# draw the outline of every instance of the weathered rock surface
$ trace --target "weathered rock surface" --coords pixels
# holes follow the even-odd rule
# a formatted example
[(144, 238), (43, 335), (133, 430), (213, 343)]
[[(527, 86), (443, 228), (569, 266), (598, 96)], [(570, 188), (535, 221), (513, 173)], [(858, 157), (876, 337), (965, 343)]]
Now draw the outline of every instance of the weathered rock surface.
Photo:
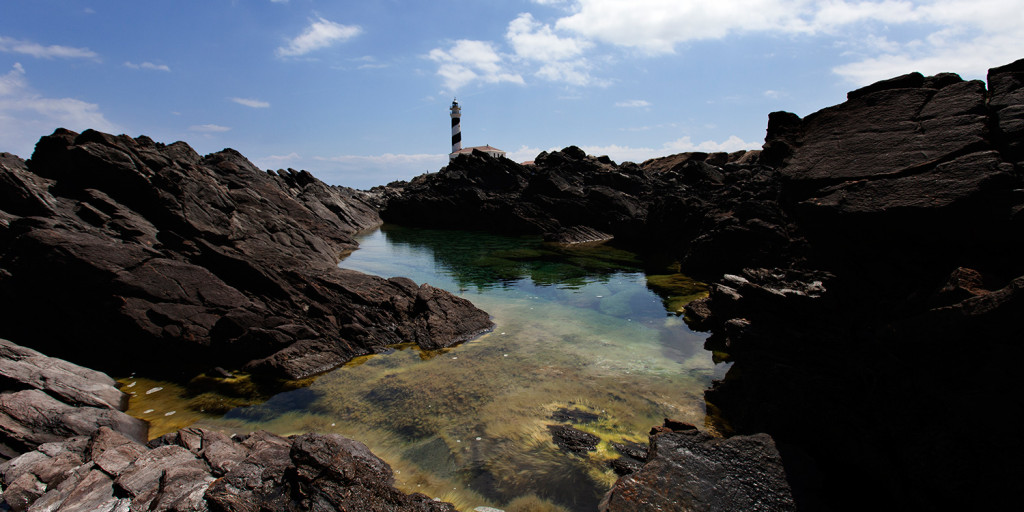
[(61, 441), (70, 436), (90, 435), (103, 425), (138, 441), (147, 439), (148, 423), (124, 414), (129, 398), (116, 388), (113, 380), (105, 374), (58, 359), (50, 357), (0, 338), (0, 458), (6, 460), (47, 443)]
[(340, 255), (355, 248), (353, 233), (380, 224), (376, 211), (354, 190), (325, 185), (304, 171), (261, 172), (233, 149), (201, 157), (184, 143), (159, 144), (146, 137), (133, 138), (88, 131), (80, 134), (60, 129), (40, 141), (28, 163), (6, 153), (0, 159), (0, 299), (0, 335), (60, 357), (105, 370), (127, 373), (139, 368), (187, 372), (221, 366), (295, 379), (328, 370), (357, 355), (378, 351), (390, 343), (415, 341), (431, 348), (461, 342), (491, 327), (487, 314), (445, 292), (399, 279), (386, 280), (336, 268)]
[(771, 438), (765, 434), (725, 438), (715, 438), (701, 432), (692, 426), (677, 430), (664, 427), (655, 430), (652, 434), (647, 456), (648, 462), (640, 470), (619, 479), (603, 500), (600, 507), (601, 512), (628, 511), (690, 511), (723, 510), (779, 511), (796, 510), (781, 458)]
[[(722, 429), (742, 434), (769, 433), (778, 445), (798, 505), (810, 509), (865, 509), (881, 503), (908, 509), (1004, 508), (1010, 505), (1024, 445), (1013, 429), (1021, 406), (1016, 364), (1022, 358), (1021, 289), (1024, 269), (1024, 60), (990, 70), (987, 83), (947, 73), (927, 77), (915, 72), (851, 91), (846, 102), (802, 118), (787, 112), (771, 113), (761, 153), (675, 155), (637, 165), (588, 156), (575, 147), (539, 156), (532, 167), (479, 156), (456, 159), (440, 171), (375, 191), (384, 217), (402, 223), (545, 234), (552, 240), (572, 241), (578, 226), (615, 236), (615, 241), (639, 248), (657, 246), (680, 258), (684, 272), (715, 278), (710, 297), (686, 307), (689, 322), (713, 333), (706, 346), (734, 363), (729, 375), (705, 395)], [(681, 484), (677, 477), (649, 481), (654, 494), (670, 495)], [(985, 411), (984, 435), (966, 420), (966, 410)]]
[[(705, 394), (708, 401), (736, 433), (769, 432), (778, 444), (800, 506), (810, 509), (859, 510), (880, 503), (903, 509), (981, 508), (994, 509), (1012, 507), (1017, 498), (1007, 491), (1018, 477), (1024, 445), (1015, 429), (1021, 398), (1016, 365), (1022, 356), (1024, 256), (1021, 243), (1024, 176), (1019, 157), (1019, 125), (1024, 122), (1024, 60), (989, 71), (989, 83), (961, 81), (956, 75), (905, 75), (852, 92), (848, 101), (803, 118), (779, 112), (770, 117), (763, 161), (775, 165), (782, 180), (781, 205), (808, 240), (808, 259), (798, 268), (737, 270), (712, 286), (709, 298), (687, 306), (688, 320), (713, 332), (706, 345), (735, 361), (728, 375)], [(984, 427), (972, 423), (970, 411), (984, 411)]]
[(364, 511), (454, 512), (454, 507), (421, 494), (406, 495), (394, 488), (391, 467), (372, 454), (363, 444), (335, 435), (307, 434), (286, 438), (260, 431), (244, 437), (231, 437), (215, 431), (191, 428), (168, 434), (145, 445), (105, 427), (88, 436), (79, 436), (43, 445), (0, 466), (3, 489), (0, 499), (12, 510), (93, 511), (149, 510), (154, 511), (256, 511), (260, 510), (303, 511), (359, 510)]
[(373, 190), (385, 219), (404, 225), (474, 229), (515, 234), (543, 234), (548, 241), (570, 244), (614, 239), (637, 248), (649, 248), (676, 254), (687, 266), (707, 273), (756, 264), (782, 264), (800, 257), (800, 235), (778, 204), (780, 183), (772, 169), (758, 164), (759, 151), (725, 154), (687, 153), (636, 164), (628, 162), (618, 165), (606, 157), (587, 156), (580, 148), (569, 147), (557, 152), (539, 154), (534, 164), (523, 166), (506, 159), (495, 159), (483, 154), (461, 156), (436, 173), (423, 175), (408, 183), (400, 182)]

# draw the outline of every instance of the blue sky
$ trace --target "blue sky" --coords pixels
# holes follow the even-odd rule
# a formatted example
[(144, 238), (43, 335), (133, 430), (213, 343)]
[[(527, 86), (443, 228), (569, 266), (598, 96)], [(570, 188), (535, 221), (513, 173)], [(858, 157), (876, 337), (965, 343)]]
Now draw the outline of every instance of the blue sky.
[(276, 0), (141, 2), (46, 0), (4, 0), (0, 7), (0, 149), (28, 158), (37, 139), (60, 126), (148, 136), (163, 142), (186, 141), (203, 155), (231, 146), (262, 168), (303, 168), (329, 183), (365, 188), (434, 171), (446, 164), (450, 143), (448, 107), (455, 96), (463, 107), (463, 145), (495, 145), (520, 162), (542, 151), (576, 144), (593, 154), (634, 161), (681, 152), (760, 148), (769, 112), (782, 109), (802, 115), (844, 101), (847, 90), (914, 70), (927, 74), (953, 70), (965, 78), (983, 78), (987, 69), (1024, 57), (1024, 0), (853, 1), (753, 0), (435, 0), (431, 2)]

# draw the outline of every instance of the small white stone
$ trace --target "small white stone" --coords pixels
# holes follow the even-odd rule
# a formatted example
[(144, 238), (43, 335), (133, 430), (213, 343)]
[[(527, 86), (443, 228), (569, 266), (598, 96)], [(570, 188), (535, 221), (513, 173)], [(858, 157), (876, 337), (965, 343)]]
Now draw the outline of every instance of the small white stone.
[(129, 384), (125, 387), (130, 388), (131, 388), (135, 386), (137, 383), (137, 381), (133, 381), (133, 382)]
[(146, 395), (148, 395), (163, 390), (163, 388), (161, 387), (155, 387), (146, 391)]
[(177, 412), (175, 411), (172, 411), (165, 413), (165, 417), (173, 415)]
[(154, 412), (154, 409), (148, 409), (144, 411), (143, 414), (148, 414)]
[(482, 439), (482, 437), (476, 437), (475, 440), (477, 441), (481, 441)]
[(337, 425), (335, 423), (331, 423), (332, 428), (333, 427)]

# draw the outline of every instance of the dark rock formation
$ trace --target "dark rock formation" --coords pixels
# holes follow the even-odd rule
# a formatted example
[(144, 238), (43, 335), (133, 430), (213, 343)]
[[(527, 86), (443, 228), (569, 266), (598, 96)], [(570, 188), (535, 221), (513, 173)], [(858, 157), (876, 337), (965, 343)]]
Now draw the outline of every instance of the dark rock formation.
[(724, 510), (782, 511), (796, 509), (786, 477), (781, 458), (771, 438), (764, 434), (737, 436), (726, 439), (712, 437), (699, 431), (691, 425), (681, 425), (679, 431), (663, 426), (652, 433), (647, 457), (649, 461), (640, 470), (619, 479), (601, 503), (600, 510), (604, 512), (648, 510), (683, 511)]
[[(775, 160), (782, 183), (781, 205), (806, 237), (809, 257), (797, 269), (744, 269), (712, 286), (709, 298), (688, 306), (688, 319), (713, 333), (706, 344), (735, 362), (728, 375), (705, 394), (725, 426), (739, 433), (769, 432), (779, 446), (799, 504), (808, 509), (856, 510), (882, 503), (902, 509), (1012, 508), (1017, 498), (1008, 490), (1019, 477), (1024, 447), (1014, 425), (1021, 412), (1020, 386), (1015, 376), (1022, 353), (1024, 298), (1024, 252), (1020, 240), (1024, 203), (1019, 128), (1024, 122), (1024, 61), (990, 70), (988, 85), (946, 74), (929, 77), (913, 74), (878, 83), (850, 94), (849, 101), (802, 118), (786, 113), (772, 114), (763, 156)], [(983, 426), (970, 420), (982, 410)]]
[(105, 374), (58, 359), (50, 357), (0, 338), (0, 459), (6, 460), (47, 443), (60, 441), (69, 436), (90, 435), (102, 426), (111, 428), (138, 442), (145, 442), (149, 424), (124, 413), (127, 408), (128, 396), (117, 389), (113, 380)]
[[(987, 81), (965, 81), (951, 72), (927, 77), (915, 72), (851, 91), (846, 102), (802, 118), (786, 111), (771, 113), (761, 153), (676, 155), (635, 165), (591, 157), (574, 147), (539, 156), (532, 167), (479, 157), (458, 159), (439, 172), (375, 191), (384, 217), (399, 222), (557, 236), (579, 226), (613, 235), (616, 241), (637, 248), (660, 247), (681, 260), (683, 271), (715, 280), (710, 297), (687, 306), (687, 319), (695, 326), (713, 331), (706, 347), (734, 363), (727, 377), (706, 393), (710, 414), (722, 430), (742, 434), (769, 433), (779, 446), (797, 502), (802, 508), (853, 510), (886, 506), (905, 509), (974, 508), (1010, 508), (1024, 447), (1015, 429), (1022, 410), (1016, 364), (1022, 358), (1024, 249), (1024, 60), (990, 70)], [(650, 481), (655, 494), (671, 495), (687, 474)]]
[(573, 147), (539, 155), (533, 165), (521, 166), (509, 160), (479, 155), (459, 157), (438, 172), (421, 176), (408, 183), (395, 183), (373, 190), (386, 220), (405, 225), (473, 229), (516, 234), (543, 234), (548, 242), (569, 243), (605, 241), (613, 238), (632, 247), (667, 251), (680, 258), (686, 266), (708, 273), (755, 264), (781, 265), (799, 257), (799, 233), (778, 204), (780, 185), (773, 170), (758, 164), (759, 151), (725, 154), (687, 153), (648, 161), (640, 165), (628, 162), (618, 165), (605, 157), (586, 156), (579, 148)]
[(566, 452), (579, 455), (583, 455), (590, 451), (594, 451), (600, 440), (597, 436), (577, 429), (567, 425), (548, 425), (547, 427), (552, 436), (553, 442), (562, 450)]
[(11, 510), (94, 511), (142, 510), (161, 511), (255, 511), (259, 510), (304, 511), (358, 510), (363, 511), (454, 512), (454, 507), (421, 494), (406, 495), (392, 487), (393, 473), (389, 466), (370, 452), (365, 445), (336, 435), (307, 434), (285, 438), (261, 431), (244, 437), (231, 437), (215, 431), (191, 428), (168, 434), (145, 445), (105, 427), (88, 436), (78, 436), (46, 444), (0, 466), (3, 489), (2, 500)]
[(0, 335), (74, 361), (125, 374), (136, 369), (193, 372), (215, 367), (240, 368), (293, 379), (328, 370), (357, 355), (378, 351), (390, 343), (415, 341), (430, 349), (464, 341), (491, 327), (488, 315), (463, 300), (426, 285), (418, 286), (406, 279), (382, 279), (336, 268), (340, 255), (357, 247), (351, 234), (381, 223), (374, 209), (354, 190), (325, 185), (304, 171), (261, 172), (233, 149), (201, 157), (183, 142), (162, 145), (144, 137), (113, 136), (89, 130), (81, 134), (60, 130), (40, 140), (30, 162), (10, 155), (0, 155), (0, 255)]

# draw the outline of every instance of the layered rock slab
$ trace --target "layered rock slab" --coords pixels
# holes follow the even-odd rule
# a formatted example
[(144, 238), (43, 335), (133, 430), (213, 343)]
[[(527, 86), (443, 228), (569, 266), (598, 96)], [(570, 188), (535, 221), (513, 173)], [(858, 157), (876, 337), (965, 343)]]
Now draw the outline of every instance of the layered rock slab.
[[(777, 442), (801, 505), (810, 509), (856, 510), (882, 503), (908, 509), (1013, 507), (1012, 482), (1024, 447), (1013, 429), (1019, 405), (1015, 368), (1020, 357), (1022, 254), (1020, 240), (1024, 182), (1013, 134), (1022, 112), (1021, 61), (989, 71), (989, 85), (948, 74), (927, 77), (911, 73), (852, 92), (847, 102), (801, 118), (789, 113), (771, 114), (763, 157), (782, 177), (781, 204), (808, 239), (808, 261), (788, 269), (738, 269), (710, 287), (711, 297), (687, 307), (688, 319), (713, 332), (706, 345), (735, 363), (725, 378), (705, 394), (724, 425), (740, 433), (769, 432)], [(979, 433), (962, 408), (985, 411), (985, 434)]]
[(286, 439), (263, 431), (240, 437), (194, 427), (169, 434), (143, 445), (104, 427), (89, 436), (80, 436), (42, 446), (0, 466), (4, 487), (2, 499), (12, 510), (93, 511), (145, 510), (164, 511), (349, 510), (411, 512), (454, 512), (452, 505), (418, 494), (405, 494), (393, 488), (393, 471), (362, 444), (337, 435), (306, 434)]
[(58, 359), (49, 357), (31, 349), (0, 339), (0, 458), (8, 459), (46, 444), (63, 441), (67, 437), (90, 435), (103, 426), (139, 442), (147, 440), (148, 423), (124, 414), (128, 403), (128, 396), (115, 387), (115, 381), (105, 374)]
[(600, 506), (602, 512), (621, 512), (642, 510), (659, 511), (743, 510), (760, 511), (789, 511), (796, 510), (781, 458), (771, 437), (765, 434), (725, 438), (714, 438), (688, 425), (680, 425), (687, 428), (658, 427), (652, 433), (646, 463), (640, 470), (619, 479), (605, 497)]
[(386, 345), (413, 340), (433, 349), (464, 341), (490, 328), (489, 316), (467, 302), (444, 292), (337, 269), (338, 259), (357, 247), (352, 234), (380, 223), (377, 213), (355, 190), (327, 186), (304, 171), (261, 172), (233, 149), (201, 157), (183, 142), (163, 145), (144, 137), (133, 138), (88, 131), (81, 134), (60, 130), (40, 141), (30, 162), (6, 154), (0, 161), (0, 195), (9, 200), (0, 205), (0, 308), (5, 315), (0, 334), (77, 362), (125, 374), (146, 367), (184, 373), (216, 367), (241, 368), (285, 378), (300, 378), (331, 369), (355, 356), (382, 350)]

